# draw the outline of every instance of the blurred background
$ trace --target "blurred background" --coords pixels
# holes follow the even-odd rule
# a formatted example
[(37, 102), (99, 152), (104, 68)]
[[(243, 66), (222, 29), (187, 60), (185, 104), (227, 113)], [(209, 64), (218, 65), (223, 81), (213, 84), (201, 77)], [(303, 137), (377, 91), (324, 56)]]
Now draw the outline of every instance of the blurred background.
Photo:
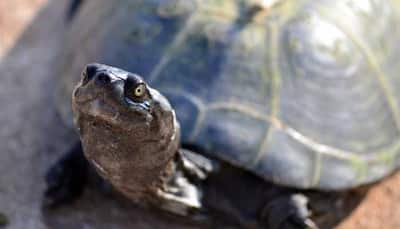
[(0, 7), (1, 11), (0, 16), (0, 26), (1, 30), (0, 45), (0, 58), (14, 45), (18, 38), (37, 13), (37, 11), (48, 1), (44, 0), (33, 0), (29, 1), (25, 0), (21, 0), (11, 1), (6, 0), (0, 2)]
[[(150, 212), (140, 210), (125, 201), (113, 197), (105, 196), (89, 189), (83, 198), (73, 205), (53, 212), (41, 211), (41, 197), (44, 186), (43, 175), (48, 165), (57, 158), (70, 142), (65, 142), (66, 136), (70, 134), (65, 132), (52, 102), (52, 86), (57, 77), (51, 73), (58, 50), (63, 47), (62, 38), (65, 24), (64, 19), (67, 0), (0, 0), (0, 222), (7, 224), (1, 228), (18, 229), (65, 228), (196, 228), (167, 218), (161, 218)], [(370, 189), (366, 197), (356, 209), (336, 228), (347, 229), (359, 228), (368, 229), (384, 228), (395, 229), (400, 228), (400, 174), (395, 174)]]

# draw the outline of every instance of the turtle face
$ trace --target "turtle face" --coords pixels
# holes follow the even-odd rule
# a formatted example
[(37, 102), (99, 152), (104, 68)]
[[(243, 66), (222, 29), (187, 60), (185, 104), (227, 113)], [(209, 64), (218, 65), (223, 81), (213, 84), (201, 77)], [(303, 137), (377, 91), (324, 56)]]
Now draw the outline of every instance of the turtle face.
[(80, 82), (73, 92), (73, 107), (76, 119), (83, 115), (90, 116), (95, 119), (101, 120), (113, 126), (117, 126), (124, 129), (136, 128), (139, 126), (149, 126), (157, 112), (173, 112), (171, 107), (166, 99), (155, 90), (149, 87), (140, 76), (123, 70), (105, 65), (95, 63), (87, 65), (83, 71)]
[(165, 170), (177, 151), (179, 143), (179, 126), (176, 120), (175, 115), (168, 101), (156, 90), (149, 87), (141, 77), (123, 70), (100, 64), (88, 64), (83, 72), (81, 80), (73, 92), (72, 104), (75, 124), (78, 129), (85, 155), (88, 159), (97, 169), (102, 176), (107, 179), (122, 191), (135, 198), (155, 184), (160, 181), (160, 174)]

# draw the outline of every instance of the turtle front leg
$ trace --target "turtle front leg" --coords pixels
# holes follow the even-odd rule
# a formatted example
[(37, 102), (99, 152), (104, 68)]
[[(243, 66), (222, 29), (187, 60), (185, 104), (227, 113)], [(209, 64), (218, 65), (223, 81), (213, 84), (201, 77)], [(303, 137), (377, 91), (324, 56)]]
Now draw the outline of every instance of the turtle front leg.
[(46, 185), (46, 189), (44, 193), (44, 200), (43, 205), (46, 207), (54, 207), (71, 202), (78, 198), (83, 192), (88, 180), (89, 163), (84, 156), (82, 148), (80, 143), (77, 143), (51, 167), (48, 170), (45, 177)]
[(162, 201), (159, 206), (163, 209), (176, 214), (184, 216), (187, 216), (196, 211), (200, 210), (202, 207), (201, 201), (202, 193), (198, 187), (192, 183), (179, 171), (174, 175), (166, 185), (167, 186), (163, 189), (158, 190), (158, 195)]
[(215, 164), (210, 160), (200, 155), (185, 149), (180, 149), (175, 158), (175, 172), (166, 185), (165, 189), (159, 192), (160, 197), (165, 200), (161, 207), (164, 209), (184, 216), (193, 215), (197, 212), (200, 212), (204, 210), (202, 203), (203, 192), (201, 184), (215, 168)]
[(282, 196), (276, 198), (267, 203), (263, 209), (261, 213), (261, 217), (264, 224), (266, 224), (268, 229), (316, 229), (318, 228), (314, 222), (310, 219), (311, 213), (308, 207), (308, 199), (305, 195), (296, 193), (297, 194), (286, 194)]

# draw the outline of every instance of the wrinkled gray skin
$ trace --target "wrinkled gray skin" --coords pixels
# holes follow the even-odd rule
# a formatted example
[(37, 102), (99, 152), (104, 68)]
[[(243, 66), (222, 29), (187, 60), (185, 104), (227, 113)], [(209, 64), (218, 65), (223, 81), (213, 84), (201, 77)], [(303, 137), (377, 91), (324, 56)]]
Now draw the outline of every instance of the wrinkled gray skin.
[[(179, 126), (172, 108), (166, 98), (150, 87), (137, 75), (109, 66), (97, 64), (89, 64), (83, 72), (81, 80), (73, 92), (73, 103), (74, 121), (79, 133), (85, 155), (101, 176), (112, 183), (115, 187), (133, 201), (144, 206), (155, 206), (174, 213), (195, 219), (210, 218), (210, 213), (232, 219), (238, 225), (247, 228), (255, 228), (263, 225), (270, 229), (301, 228), (317, 228), (309, 218), (309, 211), (306, 206), (307, 200), (301, 195), (293, 195), (293, 191), (287, 188), (278, 188), (247, 172), (179, 148)], [(258, 198), (240, 199), (248, 195)]]

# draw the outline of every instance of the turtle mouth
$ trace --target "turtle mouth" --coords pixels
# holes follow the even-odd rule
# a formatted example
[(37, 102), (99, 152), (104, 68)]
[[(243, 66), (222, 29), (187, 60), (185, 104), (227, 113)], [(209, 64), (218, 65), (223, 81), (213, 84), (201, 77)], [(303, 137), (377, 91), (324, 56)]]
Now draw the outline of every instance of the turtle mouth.
[(127, 106), (138, 111), (150, 113), (151, 111), (151, 103), (149, 101), (137, 102), (134, 101), (128, 98), (125, 98), (123, 99), (126, 105)]

